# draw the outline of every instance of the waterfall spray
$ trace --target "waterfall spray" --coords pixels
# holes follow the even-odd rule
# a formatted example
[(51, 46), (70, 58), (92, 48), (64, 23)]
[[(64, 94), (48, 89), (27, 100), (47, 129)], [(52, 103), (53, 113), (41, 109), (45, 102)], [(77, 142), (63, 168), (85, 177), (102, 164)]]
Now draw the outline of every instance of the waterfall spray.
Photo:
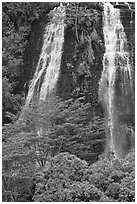
[[(60, 6), (54, 8), (49, 14), (50, 22), (46, 25), (43, 37), (43, 44), (41, 52), (39, 59), (33, 78), (30, 82), (30, 84), (27, 96), (25, 105), (22, 111), (22, 113), (18, 121), (20, 121), (25, 127), (27, 122), (26, 122), (30, 112), (27, 110), (34, 111), (34, 118), (32, 113), (31, 121), (35, 134), (35, 138), (37, 142), (35, 146), (35, 153), (38, 158), (41, 154), (41, 149), (39, 146), (39, 139), (44, 137), (46, 138), (49, 132), (48, 132), (51, 126), (51, 112), (55, 110), (54, 103), (54, 98), (56, 91), (56, 87), (60, 72), (62, 53), (64, 40), (65, 20), (65, 7), (61, 3)], [(40, 163), (36, 160), (36, 167), (39, 167)], [(47, 150), (46, 155), (51, 154)], [(47, 160), (41, 160), (45, 162)]]
[(122, 23), (120, 17), (120, 9), (115, 9), (111, 3), (104, 3), (104, 24), (103, 29), (105, 44), (105, 51), (103, 59), (103, 70), (99, 85), (99, 98), (104, 108), (106, 120), (106, 126), (107, 148), (106, 146), (107, 151), (114, 152), (115, 156), (119, 158), (124, 157), (128, 151), (130, 147), (128, 147), (126, 139), (126, 133), (124, 130), (125, 125), (122, 121), (121, 117), (125, 114), (129, 115), (130, 113), (131, 98), (129, 98), (132, 94), (132, 67), (130, 63), (130, 56), (128, 50), (127, 40)]
[(42, 50), (40, 56), (36, 70), (33, 78), (31, 82), (26, 100), (26, 102), (25, 106), (29, 106), (29, 105), (33, 99), (34, 95), (39, 97), (39, 102), (40, 100), (44, 100), (49, 96), (47, 95), (52, 93), (56, 87), (57, 80), (58, 80), (61, 62), (62, 50), (62, 48), (64, 40), (64, 30), (65, 26), (64, 22), (65, 14), (65, 7), (63, 6), (59, 6), (61, 7), (54, 8), (54, 13), (52, 10), (51, 15), (51, 22), (46, 26), (43, 38), (44, 38)]
[[(60, 72), (60, 70), (62, 54), (64, 39), (65, 21), (65, 7), (61, 3), (60, 6), (56, 7), (51, 11), (50, 10), (49, 16), (50, 22), (46, 25), (43, 37), (43, 44), (40, 56), (37, 65), (34, 75), (31, 81), (30, 82), (28, 93), (27, 95), (25, 104), (20, 117), (18, 121), (19, 122), (23, 123), (25, 126), (26, 122), (25, 123), (28, 112), (28, 110), (32, 104), (32, 108), (34, 104), (35, 110), (37, 109), (38, 114), (44, 114), (41, 108), (43, 107), (45, 112), (49, 112), (53, 105), (54, 108), (54, 98), (56, 91), (56, 87)], [(43, 127), (43, 122), (38, 119), (37, 120), (39, 121), (35, 121), (35, 127), (38, 136), (42, 136), (44, 130), (48, 131), (48, 127)]]

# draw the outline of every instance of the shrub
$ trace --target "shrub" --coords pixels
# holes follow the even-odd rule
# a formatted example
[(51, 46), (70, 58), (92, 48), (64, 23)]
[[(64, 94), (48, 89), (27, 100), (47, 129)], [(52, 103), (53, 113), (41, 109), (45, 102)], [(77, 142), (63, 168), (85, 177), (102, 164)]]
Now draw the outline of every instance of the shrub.
[(135, 191), (134, 176), (135, 178), (134, 169), (134, 154), (132, 151), (124, 160), (113, 159), (106, 156), (98, 161), (92, 165), (88, 166), (87, 162), (80, 159), (74, 155), (67, 153), (61, 153), (51, 159), (51, 162), (48, 168), (42, 172), (38, 173), (35, 180), (36, 184), (36, 190), (33, 199), (36, 202), (92, 202), (90, 201), (96, 202), (129, 201), (127, 202), (134, 201), (135, 197)]
[(102, 192), (93, 185), (91, 185), (88, 181), (84, 180), (84, 173), (88, 166), (86, 162), (80, 159), (74, 155), (72, 155), (68, 153), (60, 153), (60, 154), (56, 156), (52, 159), (51, 164), (48, 170), (44, 172), (45, 176), (42, 183), (36, 183), (36, 189), (34, 197), (33, 196), (34, 201), (40, 202), (58, 202), (63, 201), (61, 202), (68, 201), (66, 202), (83, 201), (99, 201), (101, 197), (103, 197), (104, 196)]
[(97, 188), (103, 192), (108, 198), (113, 200), (116, 201), (128, 201), (126, 202), (134, 201), (135, 197), (135, 182), (134, 161), (134, 152), (132, 152), (128, 154), (126, 158), (122, 160), (116, 159), (115, 158), (110, 160), (108, 157), (101, 158), (101, 159), (89, 167), (86, 171), (84, 176), (86, 180), (88, 180), (90, 184), (92, 184)]
[(32, 178), (28, 177), (24, 177), (10, 176), (4, 176), (3, 174), (2, 181), (2, 191), (3, 189), (2, 198), (3, 202), (7, 201), (8, 202), (15, 202), (20, 201), (28, 202), (32, 201), (32, 199), (35, 189), (34, 184)]

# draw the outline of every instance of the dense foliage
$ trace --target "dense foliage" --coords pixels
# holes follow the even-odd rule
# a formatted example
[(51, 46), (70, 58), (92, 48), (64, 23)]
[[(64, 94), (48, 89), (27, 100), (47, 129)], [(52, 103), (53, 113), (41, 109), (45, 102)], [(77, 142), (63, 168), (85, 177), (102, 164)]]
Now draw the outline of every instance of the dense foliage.
[[(98, 117), (91, 120), (88, 118), (89, 104), (82, 105), (82, 101), (80, 104), (80, 99), (72, 103), (73, 99), (64, 101), (57, 98), (56, 100), (45, 103), (41, 107), (37, 107), (33, 104), (31, 109), (26, 109), (26, 113), (20, 120), (19, 124), (13, 129), (4, 132), (6, 142), (3, 145), (3, 199), (6, 201), (16, 201), (20, 200), (29, 201), (33, 200), (38, 202), (83, 201), (134, 201), (135, 198), (134, 193), (134, 152), (132, 152), (123, 160), (117, 160), (111, 154), (99, 156), (103, 151), (99, 152), (104, 133), (104, 127)], [(38, 131), (39, 124), (44, 127), (42, 132)], [(25, 117), (25, 124), (23, 118), (23, 117)], [(28, 189), (26, 191), (22, 189)]]
[(35, 181), (36, 186), (35, 193), (33, 198), (35, 202), (94, 202), (113, 202), (111, 201), (120, 202), (135, 202), (135, 182), (134, 159), (134, 153), (132, 152), (123, 160), (119, 160), (109, 157), (102, 157), (99, 161), (95, 163), (90, 166), (83, 160), (81, 160), (74, 155), (67, 153), (61, 153), (53, 158), (50, 164), (44, 169), (36, 174)]
[[(66, 10), (66, 16), (67, 16), (66, 20), (67, 26), (65, 35), (64, 50), (62, 58), (61, 73), (58, 85), (58, 89), (59, 95), (64, 98), (71, 96), (76, 97), (85, 96), (86, 102), (91, 102), (92, 106), (92, 109), (97, 109), (98, 103), (98, 82), (101, 76), (102, 65), (102, 61), (104, 49), (103, 35), (102, 30), (102, 7), (101, 3), (80, 3), (76, 2), (74, 3), (70, 3)], [(61, 90), (61, 87), (64, 87), (64, 90)], [(98, 112), (101, 114), (101, 111)]]
[[(51, 158), (55, 155), (61, 152), (67, 151), (78, 156), (83, 159), (86, 159), (90, 164), (97, 160), (99, 154), (103, 152), (104, 148), (105, 147), (101, 145), (106, 142), (104, 142), (104, 130), (103, 121), (99, 118), (93, 117), (91, 121), (89, 112), (90, 104), (83, 104), (82, 98), (76, 101), (74, 99), (70, 99), (65, 101), (58, 99), (46, 102), (38, 107), (34, 104), (26, 110), (24, 108), (24, 113), (17, 124), (8, 124), (3, 130), (3, 176), (8, 183), (12, 183), (12, 179), (18, 179), (18, 177), (22, 177), (22, 179), (26, 177), (31, 176), (41, 168), (44, 168), (47, 162), (50, 162)], [(7, 191), (11, 193), (11, 189), (4, 189), (4, 196)], [(42, 127), (42, 132), (40, 131), (40, 127)], [(14, 199), (15, 201), (17, 199), (16, 195)]]
[[(105, 141), (104, 118), (96, 117), (92, 112), (92, 117), (90, 111), (91, 107), (90, 103), (84, 104), (82, 97), (77, 100), (71, 99), (65, 100), (65, 101), (58, 98), (49, 100), (40, 106), (34, 104), (30, 107), (23, 110), (24, 114), (20, 118), (19, 123), (5, 125), (3, 129), (3, 155), (6, 156), (18, 154), (32, 154), (34, 159), (38, 151), (42, 152), (41, 153), (41, 160), (43, 154), (44, 159), (50, 152), (50, 156), (62, 152), (66, 151), (76, 155), (82, 159), (84, 159), (91, 163), (97, 160), (98, 156), (102, 153), (104, 149)], [(37, 159), (40, 164), (42, 162)]]

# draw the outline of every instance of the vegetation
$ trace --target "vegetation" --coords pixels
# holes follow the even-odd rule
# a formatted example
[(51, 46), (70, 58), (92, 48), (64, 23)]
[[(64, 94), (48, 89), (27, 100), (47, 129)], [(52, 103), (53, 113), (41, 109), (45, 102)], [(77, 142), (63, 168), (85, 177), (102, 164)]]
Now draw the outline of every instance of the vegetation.
[(135, 184), (134, 157), (134, 153), (132, 152), (123, 160), (112, 159), (108, 157), (103, 157), (97, 162), (89, 166), (86, 161), (80, 159), (74, 155), (67, 153), (61, 153), (53, 158), (52, 159), (50, 165), (45, 169), (37, 174), (35, 178), (36, 190), (33, 198), (35, 202), (97, 202), (113, 202), (111, 201), (120, 202), (134, 202), (135, 197), (134, 193)]
[[(102, 26), (102, 7), (101, 3), (80, 3), (76, 2), (74, 3), (70, 3), (66, 10), (66, 20), (67, 26), (65, 36), (65, 42), (61, 65), (62, 67), (61, 74), (62, 76), (59, 81), (58, 86), (58, 95), (63, 98), (67, 98), (71, 97), (76, 98), (84, 96), (86, 102), (90, 102), (92, 105), (92, 109), (97, 111), (99, 107), (98, 98), (98, 82), (101, 76), (103, 54), (104, 50), (104, 42), (103, 37)], [(102, 114), (100, 109), (97, 114)], [(60, 88), (64, 86), (64, 91)]]
[[(37, 2), (30, 2), (26, 3), (16, 2), (3, 2), (2, 7), (2, 37), (3, 42), (2, 61), (2, 82), (3, 88), (2, 99), (3, 131), (2, 141), (3, 143), (2, 188), (3, 194), (3, 201), (10, 202), (77, 202), (105, 202), (112, 201), (121, 202), (125, 201), (129, 202), (135, 200), (134, 173), (134, 152), (132, 152), (123, 160), (114, 159), (112, 155), (103, 155), (105, 144), (105, 123), (102, 109), (98, 102), (98, 82), (100, 78), (102, 67), (102, 59), (104, 50), (104, 46), (102, 30), (102, 3), (87, 2), (87, 3), (82, 2), (68, 3), (66, 10), (66, 24), (64, 48), (61, 65), (61, 70), (65, 70), (66, 76), (61, 73), (57, 89), (57, 97), (48, 98), (45, 102), (38, 105), (35, 101), (28, 107), (24, 107), (25, 98), (28, 90), (28, 84), (32, 77), (38, 60), (42, 44), (42, 37), (45, 26), (49, 21), (49, 12), (59, 3)], [(64, 87), (64, 91), (60, 92), (60, 87)], [(71, 82), (70, 86), (64, 85)]]
[[(134, 179), (135, 175), (134, 168), (134, 152), (132, 152), (123, 160), (118, 160), (113, 158), (113, 155), (105, 155), (99, 156), (103, 151), (101, 151), (101, 146), (104, 133), (104, 128), (100, 119), (95, 117), (93, 121), (88, 118), (88, 112), (89, 104), (82, 105), (79, 100), (73, 102), (73, 99), (64, 101), (57, 98), (55, 107), (55, 98), (53, 104), (49, 103), (45, 103), (40, 108), (33, 105), (31, 109), (26, 110), (25, 118), (26, 124), (24, 124), (20, 119), (20, 124), (16, 126), (16, 129), (11, 129), (12, 134), (5, 132), (6, 137), (6, 141), (3, 145), (3, 199), (6, 201), (17, 201), (19, 200), (41, 202), (67, 202), (80, 201), (84, 202), (95, 201), (118, 201), (134, 201)], [(39, 123), (43, 126), (43, 131), (40, 132)]]
[(2, 58), (2, 69), (3, 67), (2, 76), (3, 92), (2, 97), (3, 107), (2, 111), (3, 115), (3, 124), (6, 123), (12, 122), (16, 120), (22, 104), (24, 99), (23, 94), (23, 87), (28, 79), (27, 75), (32, 70), (26, 70), (26, 65), (24, 61), (25, 59), (25, 53), (27, 50), (28, 45), (29, 47), (31, 33), (33, 28), (33, 24), (35, 23), (45, 15), (45, 22), (48, 17), (47, 15), (51, 8), (52, 10), (57, 3), (42, 3), (44, 2), (23, 3), (3, 2), (2, 7), (2, 39), (3, 43)]

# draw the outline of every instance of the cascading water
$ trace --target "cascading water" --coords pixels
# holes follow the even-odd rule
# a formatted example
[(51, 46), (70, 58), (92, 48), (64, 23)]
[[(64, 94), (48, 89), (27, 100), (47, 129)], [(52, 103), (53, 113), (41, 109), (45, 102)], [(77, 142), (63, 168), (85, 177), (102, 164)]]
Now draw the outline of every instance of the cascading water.
[[(43, 38), (43, 45), (37, 66), (32, 80), (31, 80), (26, 100), (25, 105), (22, 111), (22, 113), (18, 121), (24, 124), (26, 123), (26, 115), (28, 109), (31, 104), (35, 104), (37, 108), (39, 113), (40, 113), (41, 109), (41, 105), (45, 107), (47, 111), (53, 106), (54, 108), (54, 97), (56, 89), (56, 85), (59, 77), (60, 71), (62, 52), (63, 45), (64, 41), (65, 19), (65, 6), (63, 6), (60, 2), (60, 6), (56, 7), (49, 13), (50, 21), (48, 25), (46, 25), (46, 26)], [(37, 129), (37, 135), (40, 136), (43, 134), (43, 130), (44, 128), (41, 122), (42, 121), (38, 121), (34, 124), (36, 131)], [(48, 132), (48, 127), (45, 127), (47, 130)]]
[[(106, 124), (107, 148), (106, 146), (107, 151), (110, 151), (114, 153), (116, 157), (121, 158), (125, 156), (133, 145), (133, 141), (132, 128), (130, 128), (124, 120), (128, 120), (132, 113), (132, 109), (133, 105), (132, 98), (133, 92), (132, 67), (130, 61), (130, 53), (129, 55), (127, 40), (123, 25), (122, 25), (120, 17), (120, 9), (115, 9), (111, 3), (104, 3), (104, 24), (103, 29), (105, 44), (105, 51), (103, 61), (103, 70), (99, 85), (99, 98), (105, 110)], [(127, 128), (129, 131), (128, 133)]]
[[(24, 108), (18, 122), (20, 121), (24, 123), (25, 122), (26, 124), (26, 113), (31, 104), (35, 104), (36, 105), (36, 109), (41, 113), (41, 105), (45, 104), (44, 105), (44, 109), (45, 107), (46, 109), (44, 113), (50, 111), (49, 108), (50, 110), (53, 104), (54, 107), (54, 98), (56, 86), (58, 79), (60, 71), (62, 52), (63, 45), (64, 41), (65, 19), (65, 7), (61, 3), (59, 7), (55, 7), (53, 11), (51, 11), (49, 15), (50, 19), (50, 23), (46, 26), (43, 38), (43, 45), (39, 59), (33, 79), (32, 79), (30, 84), (29, 89)], [(34, 124), (37, 137), (42, 137), (45, 130), (48, 131), (48, 125), (44, 124), (44, 126), (42, 121), (36, 118), (35, 124)], [(41, 153), (41, 151), (37, 145), (35, 150), (38, 157)], [(49, 117), (51, 116), (46, 116), (47, 122), (47, 124), (50, 120)], [(36, 160), (36, 166), (39, 166), (38, 162)]]
[(26, 100), (25, 107), (28, 107), (33, 100), (36, 95), (39, 99), (39, 103), (41, 100), (45, 100), (48, 96), (48, 95), (52, 94), (55, 88), (56, 88), (56, 84), (59, 76), (61, 60), (62, 52), (62, 48), (64, 40), (64, 31), (65, 23), (64, 25), (65, 11), (65, 7), (61, 5), (53, 10), (51, 13), (52, 18), (51, 19), (50, 23), (46, 26), (44, 36), (44, 40), (42, 49), (41, 53), (35, 73), (30, 85), (29, 88), (28, 94)]

